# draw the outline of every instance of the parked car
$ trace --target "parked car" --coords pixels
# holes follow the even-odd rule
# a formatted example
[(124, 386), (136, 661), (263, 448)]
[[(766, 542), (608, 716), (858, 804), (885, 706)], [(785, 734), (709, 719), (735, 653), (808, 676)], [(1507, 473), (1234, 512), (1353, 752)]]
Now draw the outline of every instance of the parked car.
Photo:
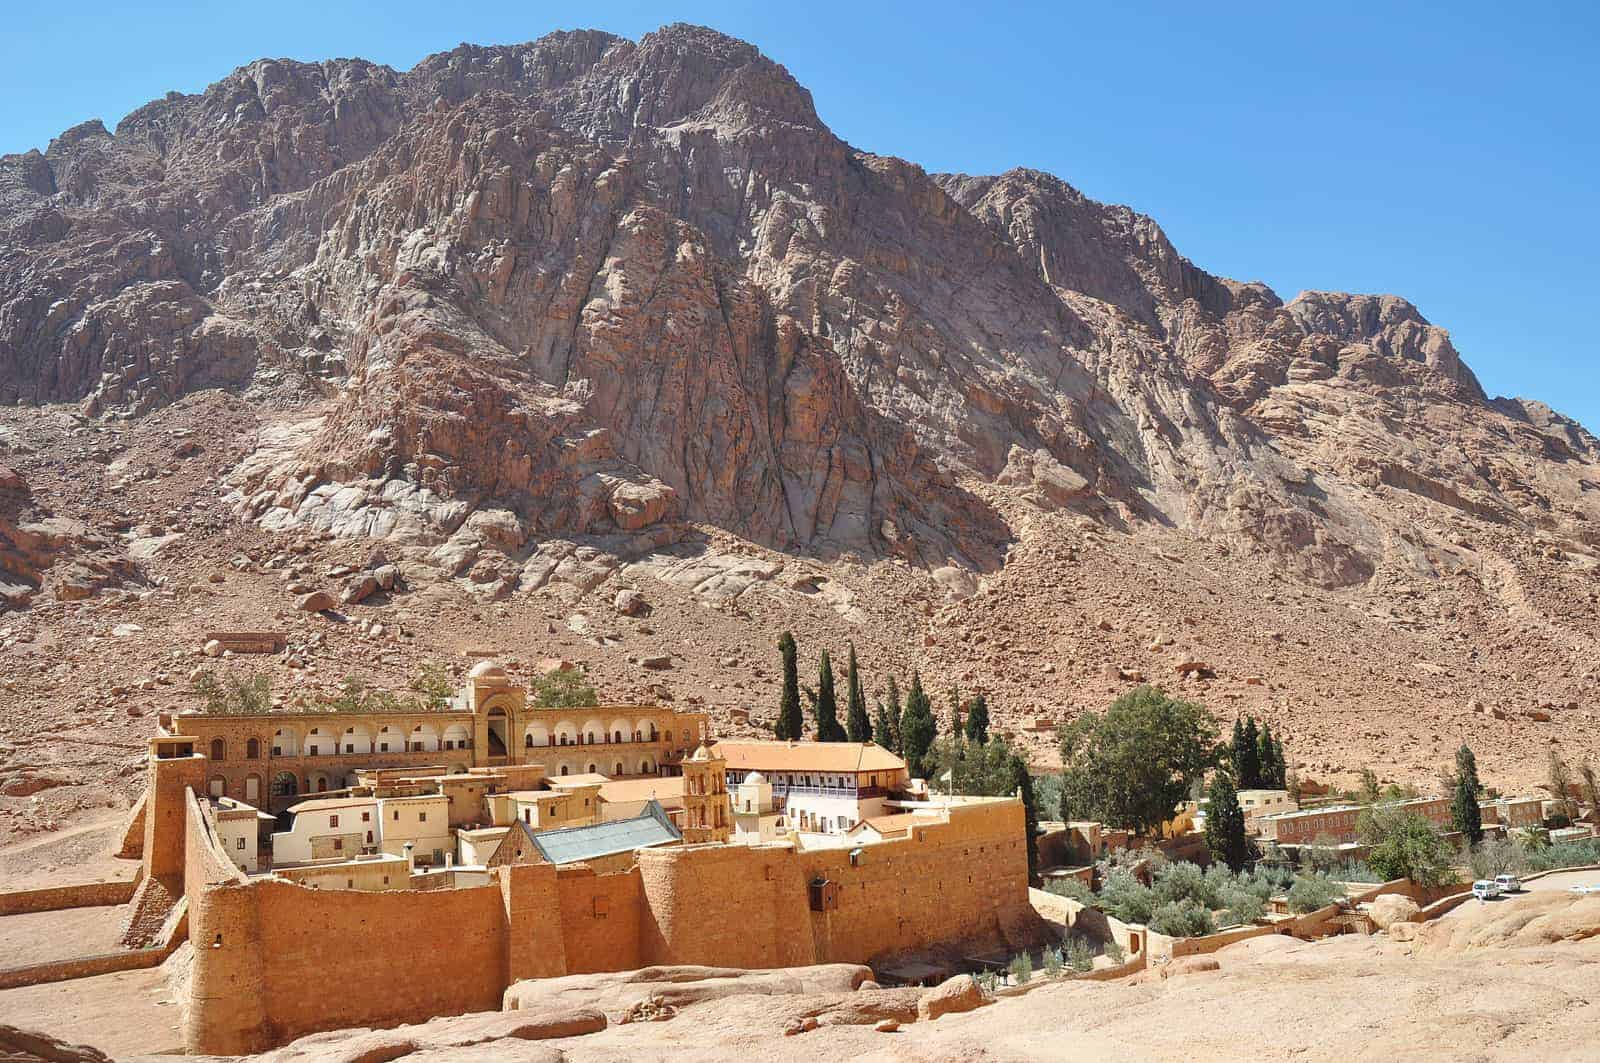
[(1478, 900), (1485, 900), (1500, 897), (1501, 889), (1497, 882), (1493, 880), (1478, 880), (1473, 883), (1472, 893)]
[(1521, 882), (1515, 875), (1507, 874), (1502, 874), (1496, 877), (1495, 881), (1503, 893), (1514, 893), (1521, 892), (1523, 889)]

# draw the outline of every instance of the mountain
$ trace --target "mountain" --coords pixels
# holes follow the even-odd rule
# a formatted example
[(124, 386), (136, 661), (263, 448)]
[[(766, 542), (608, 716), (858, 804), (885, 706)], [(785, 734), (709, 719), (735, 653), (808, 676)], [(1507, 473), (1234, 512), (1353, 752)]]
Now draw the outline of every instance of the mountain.
[[(61, 547), (59, 564), (95, 565), (92, 586), (171, 587), (253, 543), (234, 570), (266, 575), (379, 547), (405, 563), (410, 592), (380, 608), (463, 610), (461, 627), (421, 631), (415, 653), (499, 641), (526, 623), (529, 656), (584, 652), (618, 691), (673, 695), (671, 682), (634, 674), (625, 643), (654, 641), (683, 656), (676, 695), (770, 716), (760, 650), (783, 625), (808, 633), (807, 651), (852, 639), (875, 650), (875, 662), (993, 691), (1005, 723), (1044, 760), (1051, 742), (1024, 722), (1099, 704), (1141, 676), (1185, 689), (1224, 715), (1250, 710), (1288, 732), (1306, 771), (1341, 774), (1372, 760), (1403, 778), (1426, 778), (1464, 735), (1492, 744), (1489, 770), (1534, 779), (1553, 737), (1576, 759), (1597, 749), (1585, 704), (1597, 691), (1600, 441), (1541, 403), (1488, 397), (1445, 333), (1398, 296), (1305, 292), (1286, 302), (1264, 285), (1212, 276), (1183, 257), (1151, 218), (1091, 200), (1051, 174), (945, 175), (852, 148), (827, 129), (802, 85), (751, 46), (704, 28), (674, 24), (634, 42), (586, 30), (507, 47), (463, 46), (400, 72), (358, 60), (253, 62), (196, 95), (168, 94), (107, 129), (90, 121), (31, 153), (0, 158), (0, 401), (15, 407), (0, 446), (32, 509), (0, 524), (19, 623), (52, 629), (51, 556), (15, 548), (20, 529), (51, 518), (83, 521), (83, 545)], [(649, 625), (573, 613), (635, 584), (661, 599)], [(282, 589), (237, 605), (240, 621), (283, 622)], [(125, 538), (143, 576), (104, 554), (107, 533)], [(145, 628), (187, 638), (176, 604)], [(151, 544), (188, 536), (176, 556)]]

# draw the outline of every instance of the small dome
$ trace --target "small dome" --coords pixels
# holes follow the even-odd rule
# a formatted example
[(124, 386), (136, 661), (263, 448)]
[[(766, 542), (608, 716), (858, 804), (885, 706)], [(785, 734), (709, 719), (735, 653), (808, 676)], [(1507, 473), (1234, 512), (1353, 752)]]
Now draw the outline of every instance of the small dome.
[(751, 771), (744, 779), (742, 784), (764, 785), (767, 781), (763, 775), (758, 771)]
[(468, 674), (468, 678), (506, 677), (507, 673), (504, 668), (489, 660), (484, 660), (473, 665)]
[(700, 744), (688, 759), (694, 762), (707, 762), (715, 759), (714, 756), (705, 744)]

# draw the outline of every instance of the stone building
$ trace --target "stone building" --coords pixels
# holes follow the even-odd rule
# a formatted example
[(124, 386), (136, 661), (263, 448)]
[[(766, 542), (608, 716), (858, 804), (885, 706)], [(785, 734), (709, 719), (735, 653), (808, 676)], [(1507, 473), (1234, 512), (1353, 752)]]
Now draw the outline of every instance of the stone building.
[(684, 840), (690, 844), (706, 842), (726, 842), (733, 833), (732, 812), (727, 785), (724, 758), (702, 745), (683, 762)]
[(468, 768), (540, 764), (551, 777), (591, 773), (619, 776), (677, 773), (684, 757), (707, 739), (706, 714), (679, 712), (657, 706), (602, 706), (587, 708), (546, 708), (529, 705), (526, 690), (488, 661), (473, 667), (464, 688), (442, 710), (354, 713), (285, 710), (246, 715), (187, 712), (162, 717), (163, 734), (192, 740), (193, 751), (207, 760), (201, 791), (213, 797), (229, 797), (276, 813), (306, 797), (354, 786), (361, 770), (439, 767), (448, 773), (465, 773)]

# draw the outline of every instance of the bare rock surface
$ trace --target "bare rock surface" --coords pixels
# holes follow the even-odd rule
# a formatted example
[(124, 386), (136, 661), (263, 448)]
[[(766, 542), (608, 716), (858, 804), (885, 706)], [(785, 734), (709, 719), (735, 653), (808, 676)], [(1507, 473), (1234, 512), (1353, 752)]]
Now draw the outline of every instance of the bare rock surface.
[[(1572, 763), (1600, 756), (1600, 442), (1541, 401), (1487, 397), (1446, 331), (1398, 295), (1275, 291), (1202, 271), (1150, 219), (1042, 173), (935, 174), (841, 141), (791, 74), (748, 45), (704, 28), (674, 24), (634, 42), (591, 30), (430, 56), (406, 72), (356, 60), (251, 62), (202, 91), (156, 99), (112, 128), (88, 121), (37, 152), (0, 158), (0, 698), (0, 762), (70, 783), (0, 800), (0, 843), (62, 831), (131, 797), (155, 712), (193, 708), (192, 669), (270, 678), (276, 699), (328, 700), (346, 674), (398, 691), (430, 660), (460, 679), (472, 651), (581, 664), (605, 699), (704, 708), (721, 735), (764, 734), (777, 709), (775, 633), (794, 630), (810, 676), (820, 650), (856, 645), (870, 692), (918, 667), (931, 690), (985, 691), (996, 725), (1043, 770), (1055, 761), (1054, 726), (1149, 679), (1231, 717), (1249, 712), (1283, 738), (1300, 777), (1349, 786), (1367, 764), (1388, 780), (1430, 784), (1463, 739), (1473, 742), (1486, 783), (1514, 793), (1542, 782), (1552, 744)], [(196, 659), (208, 631), (285, 631), (284, 654)], [(318, 593), (338, 609), (296, 607)]]

